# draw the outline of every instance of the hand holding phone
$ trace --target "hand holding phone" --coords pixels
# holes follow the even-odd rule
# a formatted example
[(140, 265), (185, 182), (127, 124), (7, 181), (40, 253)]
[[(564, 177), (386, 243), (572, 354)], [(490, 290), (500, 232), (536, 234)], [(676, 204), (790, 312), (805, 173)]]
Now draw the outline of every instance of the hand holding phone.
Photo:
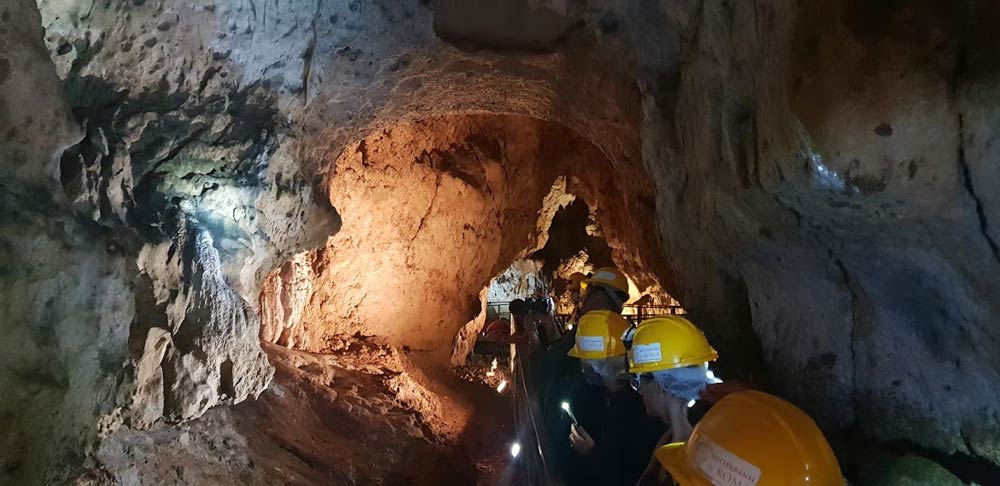
[(565, 414), (567, 414), (573, 425), (577, 425), (578, 422), (572, 411), (568, 402), (565, 401), (561, 403), (561, 408)]

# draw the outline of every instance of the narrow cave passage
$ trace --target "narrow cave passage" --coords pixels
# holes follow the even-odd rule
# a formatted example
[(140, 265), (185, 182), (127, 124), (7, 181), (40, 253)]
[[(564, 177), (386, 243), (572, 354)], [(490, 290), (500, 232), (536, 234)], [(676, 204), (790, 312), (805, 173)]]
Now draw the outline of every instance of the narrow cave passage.
[[(615, 265), (615, 257), (635, 248), (609, 246), (597, 211), (576, 194), (595, 194), (571, 168), (582, 161), (591, 168), (607, 163), (593, 147), (558, 125), (522, 117), (470, 115), (423, 120), (388, 128), (348, 146), (334, 162), (329, 174), (328, 196), (342, 218), (342, 226), (323, 248), (295, 255), (265, 277), (259, 302), (264, 348), (276, 370), (275, 385), (298, 391), (279, 397), (267, 390), (261, 403), (273, 404), (263, 413), (242, 423), (259, 429), (276, 444), (296, 444), (296, 449), (312, 455), (330, 443), (365, 431), (371, 450), (384, 449), (380, 462), (390, 464), (412, 454), (438, 458), (452, 472), (480, 485), (528, 481), (511, 462), (509, 447), (532, 429), (517, 408), (527, 402), (509, 349), (481, 348), (484, 329), (498, 319), (496, 304), (539, 293), (548, 296), (566, 312), (568, 275)], [(361, 482), (395, 481), (404, 478), (419, 484), (438, 484), (442, 470), (401, 464), (357, 471)], [(289, 421), (285, 408), (296, 410), (290, 414), (322, 417), (340, 409), (339, 420), (313, 425), (313, 443), (301, 443), (292, 428), (275, 426)], [(635, 314), (636, 305), (677, 304), (656, 284), (639, 289), (631, 279), (627, 313)], [(342, 471), (344, 464), (318, 459), (309, 466)], [(560, 332), (543, 337), (546, 348), (563, 336)]]
[[(777, 2), (494, 0), (139, 1), (2, 0), (0, 12), (0, 484), (99, 486), (189, 485), (526, 484), (612, 484), (587, 451), (626, 450), (642, 440), (606, 431), (656, 430), (670, 422), (670, 442), (680, 442), (732, 395), (787, 412), (820, 443), (833, 485), (1000, 485), (1000, 170), (1000, 43), (998, 2), (869, 1)], [(637, 356), (660, 363), (670, 342), (628, 328), (654, 315), (690, 335), (699, 359), (630, 375)], [(632, 471), (654, 464), (648, 483), (671, 483), (657, 463), (694, 467), (727, 456), (692, 440), (649, 462), (654, 441), (627, 455)], [(759, 486), (800, 483), (768, 477), (768, 458), (753, 456), (788, 426), (750, 432), (747, 452), (715, 440)], [(599, 427), (588, 403), (629, 408), (628, 427)], [(685, 372), (700, 388), (696, 397), (677, 384)], [(596, 300), (580, 304), (586, 285)]]

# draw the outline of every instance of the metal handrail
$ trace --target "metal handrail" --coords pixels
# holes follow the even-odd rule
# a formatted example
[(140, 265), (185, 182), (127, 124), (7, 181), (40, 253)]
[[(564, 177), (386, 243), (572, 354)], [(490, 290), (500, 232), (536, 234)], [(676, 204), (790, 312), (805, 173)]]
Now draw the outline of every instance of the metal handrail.
[[(630, 315), (637, 315), (646, 318), (673, 315), (687, 315), (687, 311), (680, 305), (656, 304), (645, 305), (625, 304), (622, 309), (631, 310), (634, 312), (623, 312), (623, 314)], [(497, 316), (502, 319), (509, 319), (510, 315), (509, 310), (504, 310), (504, 308), (509, 306), (510, 302), (491, 302), (487, 304), (487, 312), (494, 308)], [(566, 314), (561, 314), (557, 313), (556, 316), (569, 316)]]
[(537, 452), (537, 464), (533, 463), (529, 465), (531, 479), (533, 484), (544, 485), (563, 485), (561, 475), (557, 468), (550, 468), (548, 462), (548, 455), (549, 444), (547, 437), (545, 424), (538, 401), (535, 396), (527, 377), (531, 376), (531, 357), (518, 346), (513, 354), (512, 365), (514, 369), (512, 374), (519, 386), (516, 387), (518, 391), (514, 398), (516, 403), (515, 410), (523, 413), (523, 417), (517, 417), (525, 422), (517, 425), (517, 430), (525, 432), (531, 440), (531, 447), (522, 449), (526, 452)]
[(665, 304), (651, 304), (647, 305), (627, 304), (622, 307), (625, 309), (634, 309), (637, 311), (668, 311), (665, 313), (654, 313), (654, 315), (677, 315), (685, 313), (685, 311), (683, 307), (679, 305)]

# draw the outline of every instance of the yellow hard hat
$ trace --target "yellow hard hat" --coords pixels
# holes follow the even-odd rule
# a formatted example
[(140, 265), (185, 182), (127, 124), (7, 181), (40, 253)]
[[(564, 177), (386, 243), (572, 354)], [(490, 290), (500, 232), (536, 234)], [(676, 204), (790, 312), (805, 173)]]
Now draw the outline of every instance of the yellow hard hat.
[(665, 316), (648, 319), (642, 322), (633, 334), (631, 348), (628, 354), (629, 368), (630, 373), (646, 373), (701, 364), (718, 359), (718, 353), (708, 342), (704, 334), (687, 319), (677, 316)]
[(568, 277), (569, 283), (568, 288), (573, 289), (580, 288), (581, 284), (587, 277), (583, 274), (579, 272), (574, 272)]
[(790, 403), (768, 394), (756, 391), (745, 391), (729, 395), (713, 406), (694, 429), (689, 442), (671, 444), (658, 448), (654, 455), (680, 486), (736, 486), (745, 485), (768, 486), (845, 486), (838, 463), (828, 443), (816, 424), (805, 412)]
[(621, 316), (615, 312), (604, 310), (598, 310), (586, 313), (579, 320), (577, 324), (576, 345), (566, 354), (572, 357), (584, 359), (604, 359), (626, 355), (626, 350), (622, 341), (622, 337), (629, 327), (628, 322)]
[(582, 289), (589, 285), (600, 284), (619, 290), (627, 295), (629, 294), (629, 287), (627, 278), (621, 271), (613, 267), (605, 267), (599, 269), (590, 277), (583, 281)]

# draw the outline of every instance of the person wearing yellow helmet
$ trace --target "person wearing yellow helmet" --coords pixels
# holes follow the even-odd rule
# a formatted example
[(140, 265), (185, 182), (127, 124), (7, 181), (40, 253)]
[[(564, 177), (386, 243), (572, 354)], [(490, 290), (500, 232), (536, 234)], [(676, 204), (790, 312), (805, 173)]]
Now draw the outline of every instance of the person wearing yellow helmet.
[[(605, 485), (634, 484), (644, 470), (648, 453), (655, 445), (663, 430), (663, 425), (645, 415), (642, 400), (628, 384), (626, 349), (622, 339), (630, 325), (620, 314), (607, 310), (591, 311), (581, 317), (576, 328), (574, 346), (566, 355), (580, 359), (579, 366), (587, 386), (576, 386), (566, 405), (572, 404), (579, 421), (569, 426), (569, 445), (575, 456), (568, 461), (572, 466), (567, 467), (568, 484), (596, 484)], [(634, 430), (644, 431), (637, 435)]]
[(599, 269), (582, 281), (580, 285), (582, 295), (580, 313), (582, 315), (594, 310), (611, 310), (620, 314), (625, 303), (629, 298), (629, 290), (628, 281), (623, 272), (613, 267), (604, 267)]
[[(669, 431), (660, 440), (660, 444), (686, 441), (692, 430), (692, 421), (689, 417), (689, 409), (703, 397), (708, 388), (721, 383), (708, 368), (708, 363), (717, 360), (718, 354), (701, 331), (686, 318), (678, 316), (661, 316), (644, 321), (636, 328), (631, 330), (625, 338), (630, 341), (628, 356), (629, 371), (633, 378), (633, 386), (641, 395), (647, 414), (660, 419), (669, 427)], [(642, 483), (649, 482), (648, 477), (654, 477), (661, 472), (656, 460), (651, 460), (643, 477)], [(739, 390), (744, 389), (738, 385), (732, 389)]]
[(605, 267), (588, 276), (578, 273), (571, 275), (570, 281), (579, 280), (580, 296), (579, 304), (570, 317), (566, 327), (569, 332), (564, 334), (538, 357), (539, 364), (538, 368), (546, 370), (539, 379), (538, 389), (542, 390), (543, 404), (561, 400), (570, 391), (565, 389), (572, 386), (579, 377), (579, 364), (566, 359), (567, 351), (576, 346), (576, 334), (581, 316), (593, 311), (611, 312), (620, 315), (624, 301), (628, 299), (628, 282), (624, 275), (615, 268)]
[[(628, 300), (628, 279), (616, 268), (605, 267), (580, 280), (580, 303), (570, 320), (569, 332), (538, 357), (538, 388), (542, 407), (546, 411), (548, 426), (561, 439), (565, 430), (570, 436), (569, 449), (563, 441), (554, 444), (568, 484), (622, 484), (622, 478), (634, 483), (645, 467), (645, 459), (662, 433), (663, 423), (645, 417), (641, 398), (628, 386), (624, 347), (620, 339), (628, 323), (620, 316), (624, 302)], [(565, 401), (571, 405), (579, 420), (579, 425), (569, 425), (559, 405)], [(638, 438), (629, 431), (637, 428), (645, 432)], [(604, 351), (596, 351), (599, 342), (604, 344)], [(580, 358), (579, 364), (567, 358)]]
[(673, 441), (684, 441), (692, 428), (687, 416), (687, 409), (698, 399), (700, 394), (708, 385), (719, 382), (708, 368), (707, 363), (718, 359), (718, 353), (708, 342), (703, 333), (688, 320), (679, 316), (664, 316), (645, 320), (631, 333), (631, 347), (628, 354), (629, 370), (634, 377), (633, 385), (641, 394), (648, 413), (661, 419), (670, 425)]
[(674, 484), (682, 486), (842, 486), (846, 484), (837, 461), (829, 444), (816, 424), (806, 413), (794, 405), (777, 397), (757, 391), (744, 391), (731, 394), (719, 401), (697, 425), (688, 441), (670, 444), (657, 448), (654, 455), (669, 473)]
[(630, 325), (620, 314), (607, 310), (598, 310), (587, 313), (580, 318), (575, 336), (575, 345), (568, 351), (567, 356), (579, 358), (581, 370), (589, 383), (595, 386), (602, 386), (612, 393), (628, 384), (626, 357), (626, 349), (622, 339)]

